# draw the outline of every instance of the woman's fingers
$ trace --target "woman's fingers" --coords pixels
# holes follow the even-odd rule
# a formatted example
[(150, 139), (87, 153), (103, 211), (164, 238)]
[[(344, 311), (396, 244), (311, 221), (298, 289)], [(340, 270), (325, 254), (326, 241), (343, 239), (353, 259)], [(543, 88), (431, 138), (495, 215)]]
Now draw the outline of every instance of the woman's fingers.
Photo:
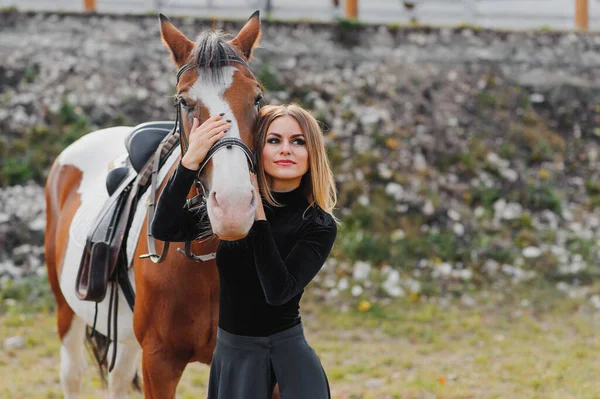
[(200, 124), (198, 118), (194, 117), (192, 127), (192, 131), (194, 131)]
[(224, 120), (220, 120), (218, 121), (213, 122), (209, 123), (206, 123), (200, 126), (197, 130), (198, 134), (206, 133), (210, 134), (215, 129), (221, 129), (226, 128), (230, 126), (230, 123)]
[(218, 132), (211, 136), (209, 140), (209, 141), (211, 144), (219, 140), (225, 136), (227, 132), (227, 130), (223, 130), (223, 131)]

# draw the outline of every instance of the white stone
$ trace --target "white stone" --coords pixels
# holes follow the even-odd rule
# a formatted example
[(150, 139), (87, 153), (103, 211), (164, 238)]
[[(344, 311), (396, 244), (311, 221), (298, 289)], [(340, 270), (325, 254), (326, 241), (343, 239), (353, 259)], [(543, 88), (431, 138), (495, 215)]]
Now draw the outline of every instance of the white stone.
[(390, 238), (392, 242), (396, 242), (404, 239), (406, 236), (405, 232), (401, 229), (396, 229), (398, 230), (393, 231), (390, 237)]
[(42, 231), (46, 229), (46, 219), (41, 217), (36, 219), (29, 223), (29, 227), (31, 230), (38, 231)]
[(389, 179), (392, 177), (393, 173), (391, 169), (385, 164), (382, 163), (377, 165), (379, 176), (383, 178), (384, 179)]
[(387, 273), (387, 279), (383, 282), (382, 287), (390, 296), (397, 297), (405, 295), (404, 291), (400, 285), (400, 275), (398, 271), (390, 268), (390, 269)]
[(525, 258), (535, 258), (539, 257), (542, 253), (542, 252), (539, 248), (532, 246), (530, 246), (523, 249), (522, 254)]
[(336, 281), (330, 278), (326, 278), (328, 279), (325, 279), (324, 283), (323, 283), (325, 287), (330, 288), (332, 288), (336, 286)]
[(356, 297), (362, 294), (363, 292), (363, 288), (359, 285), (354, 285), (351, 290), (351, 294), (355, 297)]
[(369, 197), (363, 194), (357, 198), (358, 203), (364, 206), (368, 206), (370, 203)]
[(458, 221), (461, 219), (461, 215), (456, 210), (452, 209), (449, 209), (447, 213), (448, 216), (451, 220)]
[(485, 213), (485, 209), (481, 206), (479, 206), (475, 209), (474, 214), (477, 218), (481, 218)]
[(341, 291), (347, 290), (349, 287), (349, 283), (347, 278), (345, 277), (343, 277), (338, 283), (338, 284), (337, 288)]
[(354, 265), (353, 274), (353, 278), (356, 280), (365, 280), (369, 277), (371, 270), (371, 265), (367, 262), (361, 261), (357, 261)]
[(462, 295), (461, 298), (461, 302), (464, 306), (471, 307), (476, 305), (476, 303), (474, 299), (471, 296), (467, 295)]
[(465, 232), (465, 228), (463, 224), (459, 223), (454, 223), (453, 227), (453, 231), (457, 236), (461, 237), (463, 236)]
[(25, 345), (25, 341), (23, 337), (19, 336), (8, 337), (4, 342), (4, 349), (8, 350), (13, 349), (20, 349), (24, 347)]
[(486, 156), (486, 161), (491, 165), (498, 169), (503, 169), (508, 168), (509, 164), (510, 163), (506, 160), (502, 158), (495, 153), (493, 152), (489, 152)]
[(459, 272), (459, 277), (463, 280), (471, 280), (472, 278), (472, 271), (469, 269), (461, 269)]
[(412, 279), (408, 279), (404, 280), (404, 285), (409, 292), (414, 293), (418, 293), (421, 291), (421, 287), (420, 282), (416, 280), (411, 278)]
[(452, 274), (452, 269), (453, 269), (451, 264), (446, 262), (444, 262), (437, 266), (440, 274), (445, 277), (450, 276), (451, 272)]
[(427, 163), (425, 157), (419, 152), (417, 152), (414, 157), (413, 162), (413, 166), (416, 171), (422, 171), (426, 169), (427, 167)]
[(590, 299), (591, 304), (593, 305), (595, 309), (600, 310), (600, 295), (593, 295)]
[(382, 379), (370, 379), (365, 382), (365, 385), (370, 388), (375, 388), (383, 386), (384, 380)]
[(399, 184), (394, 182), (391, 182), (386, 185), (385, 190), (386, 194), (393, 196), (396, 200), (400, 200), (403, 197), (404, 191), (403, 187)]
[(534, 93), (530, 95), (530, 101), (533, 103), (540, 103), (544, 102), (545, 99), (543, 95), (538, 93)]
[(427, 200), (423, 207), (422, 211), (424, 214), (429, 216), (433, 214), (435, 210), (432, 202), (430, 201), (432, 200)]
[(514, 182), (518, 180), (519, 175), (517, 174), (519, 173), (514, 170), (509, 168), (502, 168), (504, 169), (500, 169), (500, 175), (510, 182)]

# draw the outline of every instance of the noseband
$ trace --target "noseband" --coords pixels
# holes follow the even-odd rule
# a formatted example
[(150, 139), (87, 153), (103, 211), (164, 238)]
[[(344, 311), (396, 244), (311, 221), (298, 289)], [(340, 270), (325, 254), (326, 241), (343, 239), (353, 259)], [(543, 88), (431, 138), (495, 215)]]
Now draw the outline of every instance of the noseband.
[[(207, 194), (205, 189), (200, 180), (200, 176), (203, 169), (215, 154), (222, 149), (231, 149), (235, 146), (240, 148), (244, 153), (248, 161), (249, 168), (251, 173), (256, 173), (256, 156), (242, 140), (236, 137), (224, 137), (212, 145), (204, 159), (200, 165), (194, 183), (198, 191), (196, 196), (186, 201), (188, 208), (192, 208), (206, 203), (207, 199)], [(181, 124), (181, 99), (178, 95), (173, 102), (176, 110), (175, 132), (180, 133), (181, 143), (182, 158), (189, 147), (189, 143)], [(179, 70), (177, 74), (177, 85), (180, 77), (184, 72), (193, 67), (194, 65), (184, 64)], [(202, 189), (202, 195), (198, 190)]]

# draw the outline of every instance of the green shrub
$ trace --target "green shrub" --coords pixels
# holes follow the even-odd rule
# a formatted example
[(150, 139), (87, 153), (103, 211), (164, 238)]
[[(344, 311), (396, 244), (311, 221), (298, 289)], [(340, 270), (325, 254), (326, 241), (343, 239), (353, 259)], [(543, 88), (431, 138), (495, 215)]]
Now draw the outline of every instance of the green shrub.
[(260, 68), (256, 75), (259, 80), (265, 88), (266, 90), (271, 91), (279, 91), (285, 89), (281, 83), (277, 74), (273, 71), (269, 65), (265, 63)]

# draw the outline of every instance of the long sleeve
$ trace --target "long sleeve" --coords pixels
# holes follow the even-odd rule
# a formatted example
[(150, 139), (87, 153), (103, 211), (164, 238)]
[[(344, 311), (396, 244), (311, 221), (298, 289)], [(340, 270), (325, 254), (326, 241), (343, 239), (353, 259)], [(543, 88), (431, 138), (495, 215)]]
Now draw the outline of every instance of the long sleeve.
[(160, 195), (158, 201), (154, 218), (151, 227), (151, 233), (157, 240), (177, 242), (190, 241), (196, 238), (198, 234), (198, 230), (197, 225), (199, 221), (197, 213), (184, 208), (186, 198), (192, 185), (196, 172), (186, 168), (179, 162), (177, 169), (171, 176)]
[(330, 215), (324, 214), (325, 223), (318, 223), (311, 221), (285, 259), (283, 260), (276, 245), (269, 222), (265, 220), (258, 220), (254, 222), (252, 237), (255, 263), (258, 276), (268, 303), (272, 305), (283, 305), (304, 289), (322, 267), (330, 252), (337, 234), (337, 225)]

